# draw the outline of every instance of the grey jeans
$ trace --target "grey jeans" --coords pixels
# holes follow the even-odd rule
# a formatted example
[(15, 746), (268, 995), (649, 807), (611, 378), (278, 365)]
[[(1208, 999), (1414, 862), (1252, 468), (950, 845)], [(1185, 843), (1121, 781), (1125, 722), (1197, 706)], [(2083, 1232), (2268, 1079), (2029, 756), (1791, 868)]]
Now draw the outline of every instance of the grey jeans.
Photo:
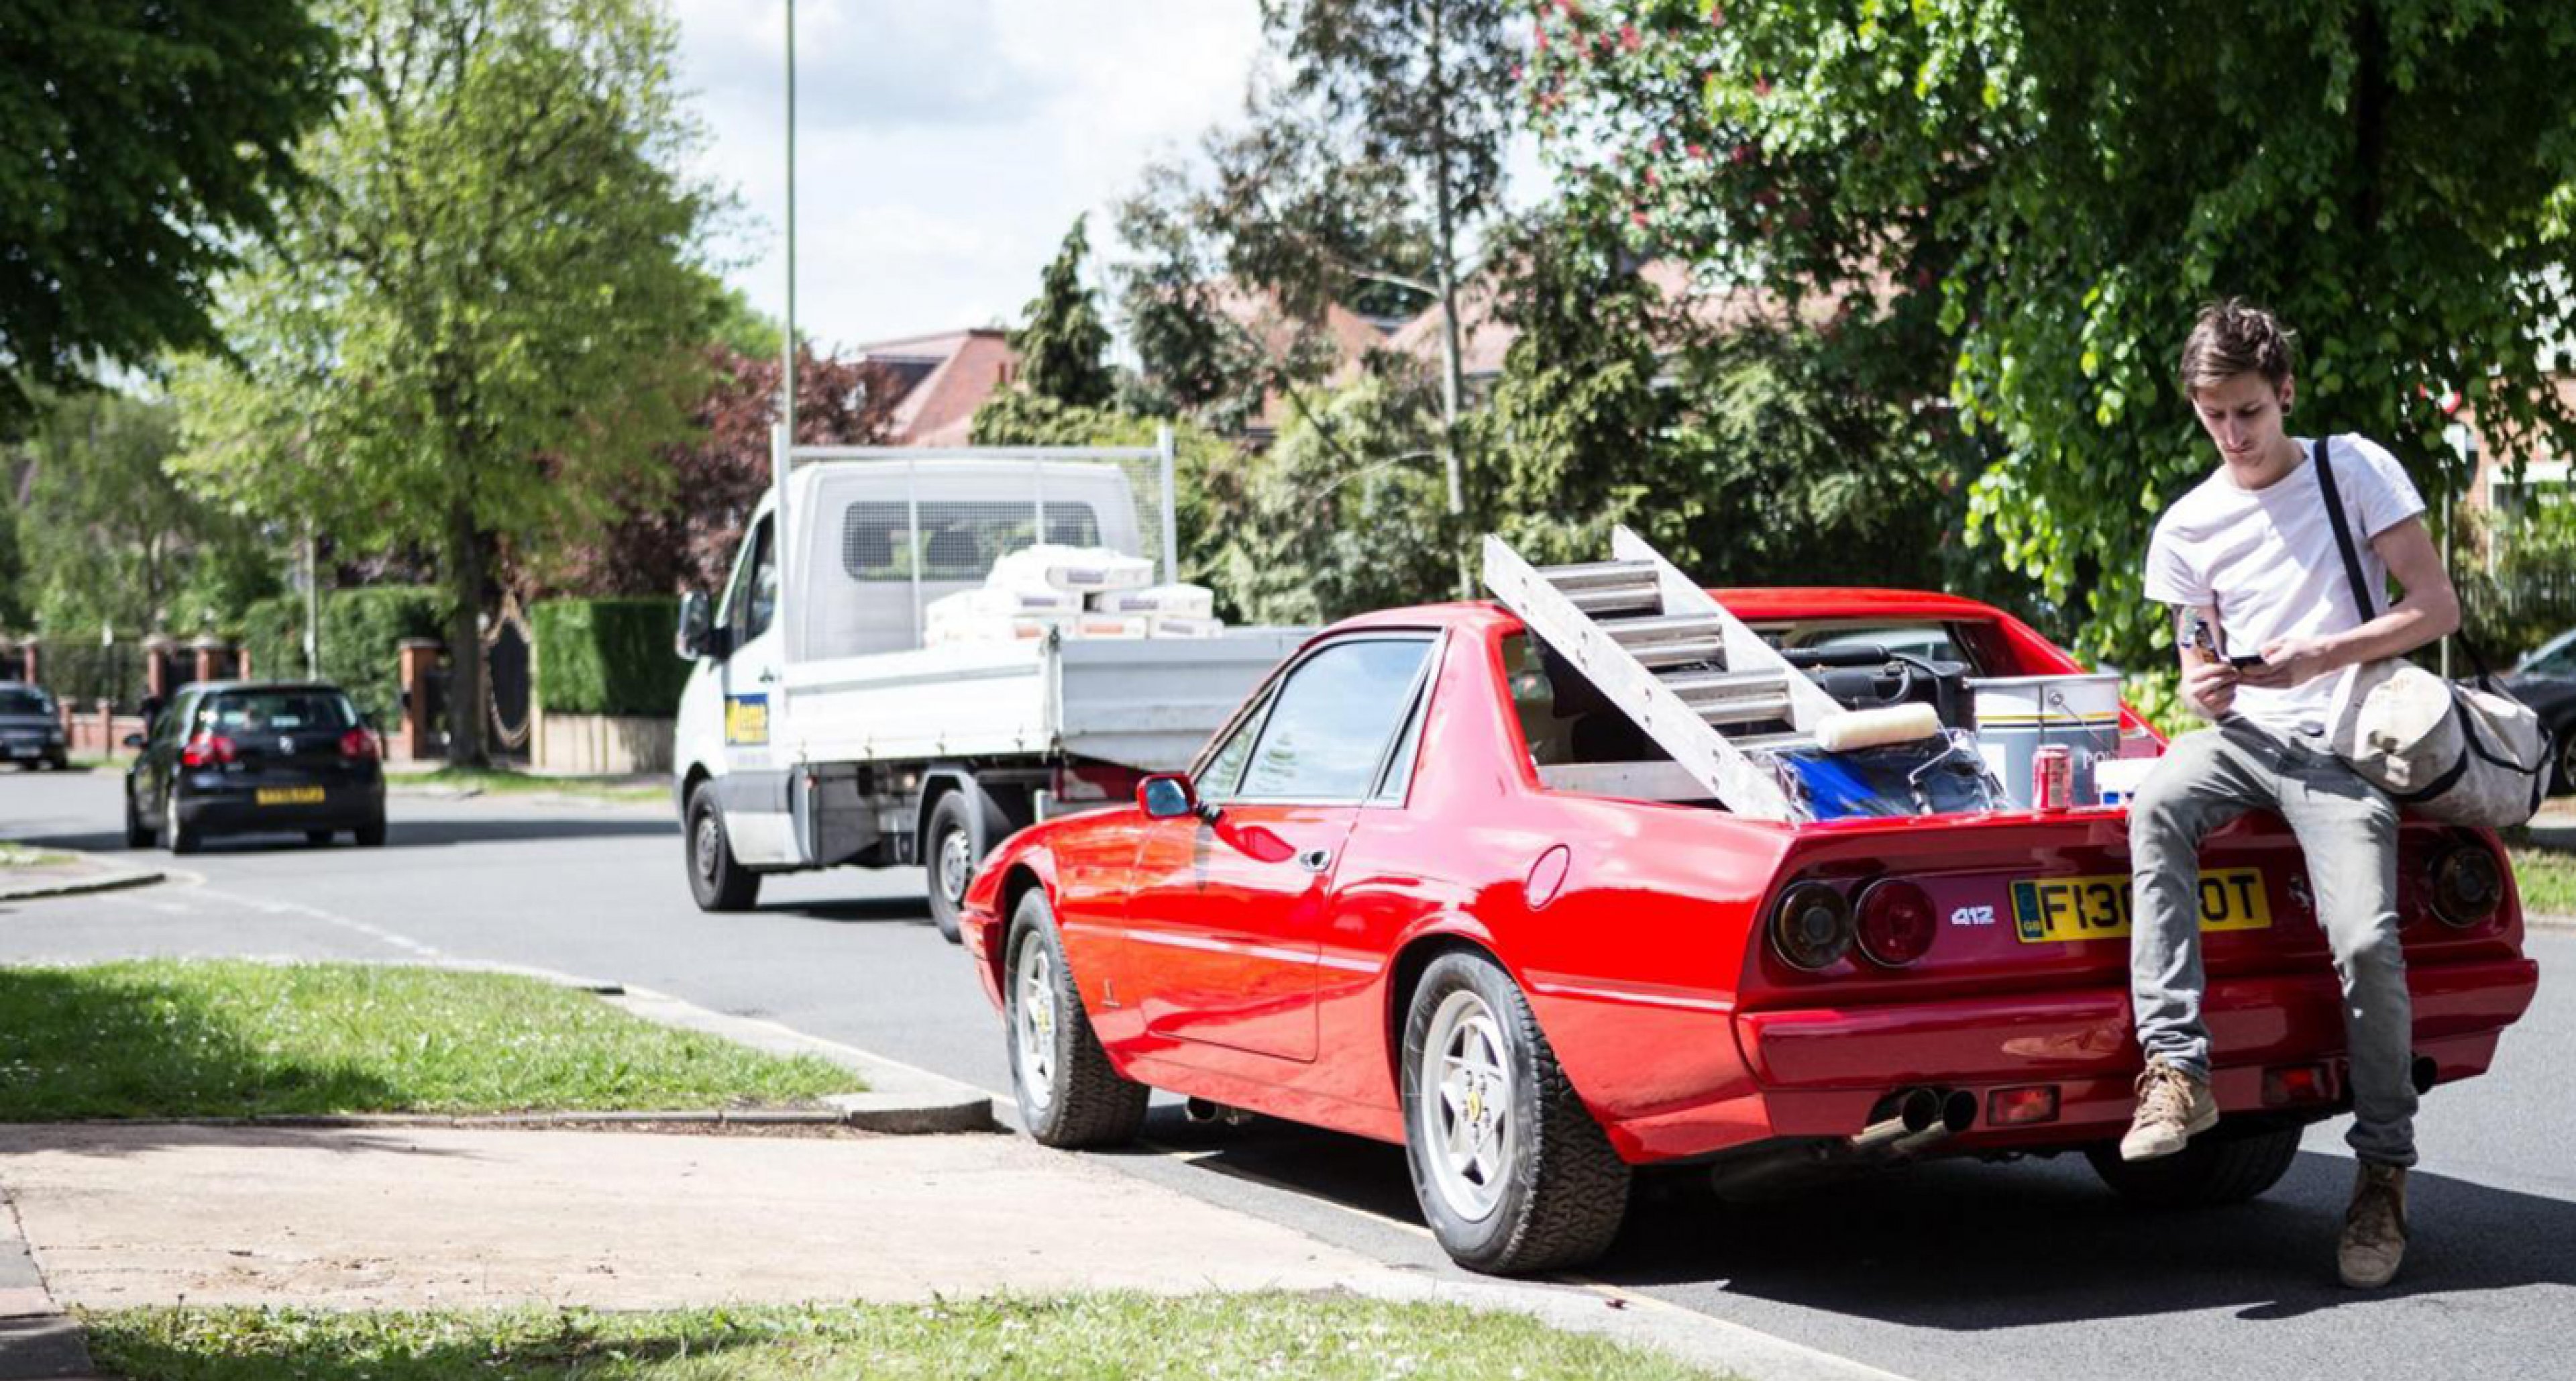
[(2132, 800), (2130, 822), (2133, 880), (2132, 999), (2137, 1036), (2146, 1054), (2208, 1077), (2211, 1044), (2201, 1011), (2205, 984), (2199, 926), (2198, 853), (2203, 837), (2253, 808), (2276, 810), (2290, 826), (2307, 861), (2310, 887), (2341, 983), (2356, 1121), (2347, 1139), (2360, 1159), (2399, 1165), (2414, 1164), (2411, 1006), (2396, 912), (2397, 810), (2387, 797), (2312, 739), (2284, 742), (2239, 719), (2177, 738)]

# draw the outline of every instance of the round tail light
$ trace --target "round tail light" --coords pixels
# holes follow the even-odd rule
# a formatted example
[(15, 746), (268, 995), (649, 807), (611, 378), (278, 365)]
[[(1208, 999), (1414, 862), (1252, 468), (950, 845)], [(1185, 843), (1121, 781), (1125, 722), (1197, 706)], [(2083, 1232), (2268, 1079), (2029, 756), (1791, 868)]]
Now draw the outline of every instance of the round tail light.
[(1860, 895), (1854, 933), (1859, 950), (1870, 960), (1884, 967), (1901, 968), (1918, 961), (1928, 950), (1936, 933), (1936, 915), (1929, 897), (1916, 884), (1886, 878), (1871, 885)]
[(1773, 946), (1781, 958), (1793, 967), (1810, 972), (1823, 970), (1841, 959), (1851, 946), (1853, 935), (1852, 911), (1840, 891), (1818, 882), (1804, 882), (1787, 889), (1778, 903), (1770, 929)]
[(2500, 869), (2492, 853), (2480, 845), (2468, 844), (2455, 847), (2438, 858), (2433, 869), (2432, 903), (2436, 916), (2448, 925), (2465, 929), (2490, 919), (2501, 904), (2504, 888)]

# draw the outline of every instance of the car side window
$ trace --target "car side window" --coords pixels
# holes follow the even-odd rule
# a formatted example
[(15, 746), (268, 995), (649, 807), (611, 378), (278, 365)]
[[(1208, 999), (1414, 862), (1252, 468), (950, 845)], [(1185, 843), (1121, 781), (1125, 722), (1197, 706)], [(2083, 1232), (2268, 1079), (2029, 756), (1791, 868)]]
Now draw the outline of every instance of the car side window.
[(1370, 795), (1386, 750), (1411, 702), (1411, 692), (1432, 642), (1426, 637), (1357, 637), (1322, 648), (1294, 669), (1277, 693), (1249, 759), (1238, 796), (1243, 799), (1311, 802), (1358, 801)]
[(1222, 799), (1232, 795), (1241, 778), (1243, 768), (1269, 707), (1269, 698), (1265, 696), (1264, 701), (1245, 714), (1233, 733), (1211, 759), (1194, 784), (1199, 795), (1208, 799)]
[(756, 524), (747, 541), (747, 556), (738, 570), (728, 597), (725, 617), (737, 647), (765, 633), (775, 612), (778, 578), (770, 518), (764, 518)]
[(1400, 805), (1406, 800), (1423, 725), (1427, 718), (1430, 688), (1426, 681), (1416, 692), (1401, 736), (1390, 755), (1370, 800)]

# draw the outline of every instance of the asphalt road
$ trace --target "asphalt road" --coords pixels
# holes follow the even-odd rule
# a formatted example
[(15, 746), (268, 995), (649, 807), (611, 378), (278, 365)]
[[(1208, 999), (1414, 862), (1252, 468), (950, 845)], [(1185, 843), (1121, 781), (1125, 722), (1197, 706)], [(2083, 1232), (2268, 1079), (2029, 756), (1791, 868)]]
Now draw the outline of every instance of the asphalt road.
[[(2289, 1178), (2262, 1201), (2236, 1209), (2162, 1216), (2126, 1208), (2078, 1160), (1927, 1166), (1749, 1208), (1664, 1192), (1646, 1199), (1594, 1281), (1913, 1378), (2440, 1377), (2576, 1376), (2576, 1162), (2566, 1142), (2576, 1095), (2576, 999), (2545, 981), (2535, 1011), (2507, 1037), (2492, 1075), (2430, 1094), (2419, 1124), (2424, 1163), (2412, 1179), (2416, 1242), (2397, 1287), (2363, 1296), (2335, 1284), (2331, 1251), (2351, 1173), (2338, 1122), (2313, 1129)], [(299, 840), (221, 842), (185, 861), (171, 883), (135, 891), (0, 906), (0, 962), (65, 961), (143, 954), (466, 960), (534, 966), (660, 989), (725, 1012), (758, 1015), (1006, 1093), (1001, 1027), (957, 949), (940, 941), (916, 899), (917, 873), (837, 873), (772, 880), (757, 915), (705, 917), (688, 902), (675, 823), (660, 810), (501, 798), (454, 800), (399, 796), (386, 849), (308, 848)], [(1166, 1106), (1149, 1125), (1147, 1146), (1103, 1162), (1430, 1274), (1453, 1271), (1420, 1227), (1398, 1149), (1264, 1121), (1245, 1128), (1193, 1127)], [(113, 774), (0, 774), (0, 836), (121, 856)], [(2576, 960), (2576, 933), (2546, 932), (2530, 944), (2546, 970)]]

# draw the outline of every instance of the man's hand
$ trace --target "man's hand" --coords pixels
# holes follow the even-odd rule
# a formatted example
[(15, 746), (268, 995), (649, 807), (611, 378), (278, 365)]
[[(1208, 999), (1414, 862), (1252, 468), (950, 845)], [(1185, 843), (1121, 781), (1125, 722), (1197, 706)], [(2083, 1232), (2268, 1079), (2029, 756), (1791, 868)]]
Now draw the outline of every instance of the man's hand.
[(2265, 661), (2262, 666), (2247, 669), (2240, 674), (2242, 684), (2269, 689), (2281, 689), (2303, 684), (2317, 677), (2339, 670), (2342, 664), (2323, 640), (2303, 638), (2285, 638), (2266, 643), (2262, 649)]
[(2202, 661), (2195, 657), (2185, 657), (2182, 670), (2181, 693), (2186, 703), (2205, 719), (2215, 722), (2230, 711), (2241, 675), (2226, 663)]

